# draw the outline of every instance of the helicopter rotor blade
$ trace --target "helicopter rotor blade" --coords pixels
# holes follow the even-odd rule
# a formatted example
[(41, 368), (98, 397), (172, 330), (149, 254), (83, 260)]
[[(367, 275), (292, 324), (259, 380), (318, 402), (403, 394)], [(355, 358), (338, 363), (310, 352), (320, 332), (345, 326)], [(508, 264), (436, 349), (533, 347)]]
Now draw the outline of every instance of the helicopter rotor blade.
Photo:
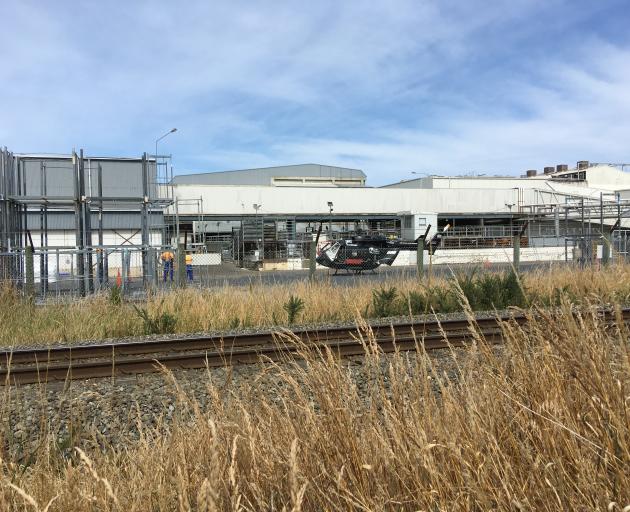
[(322, 222), (320, 222), (319, 228), (318, 228), (316, 237), (315, 241), (315, 245), (317, 246), (320, 236), (322, 229)]

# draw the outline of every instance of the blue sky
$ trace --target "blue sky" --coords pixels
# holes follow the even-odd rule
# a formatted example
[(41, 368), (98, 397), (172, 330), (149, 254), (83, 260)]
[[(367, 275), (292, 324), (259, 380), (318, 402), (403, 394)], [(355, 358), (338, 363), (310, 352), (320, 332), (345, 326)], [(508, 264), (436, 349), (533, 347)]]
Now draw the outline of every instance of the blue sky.
[(520, 174), (526, 169), (585, 160), (605, 162), (630, 162), (630, 7), (627, 1), (449, 0), (332, 1), (118, 2), (0, 0), (0, 18), (4, 19), (0, 39), (0, 144), (14, 151), (66, 153), (76, 146), (91, 154), (131, 156), (153, 151), (155, 139), (174, 126), (179, 131), (162, 140), (159, 151), (172, 153), (176, 172), (210, 171), (310, 162), (361, 168), (368, 174), (368, 184), (376, 185), (413, 177), (410, 171), (445, 174)]

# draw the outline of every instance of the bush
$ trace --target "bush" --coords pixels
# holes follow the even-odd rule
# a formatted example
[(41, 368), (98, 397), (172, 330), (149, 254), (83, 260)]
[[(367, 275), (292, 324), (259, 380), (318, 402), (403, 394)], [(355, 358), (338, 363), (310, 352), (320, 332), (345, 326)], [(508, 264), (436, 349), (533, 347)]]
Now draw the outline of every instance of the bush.
[(139, 308), (133, 304), (134, 309), (143, 322), (143, 331), (145, 335), (160, 334), (171, 334), (175, 333), (177, 322), (177, 318), (172, 314), (158, 310), (155, 315), (151, 315), (145, 308)]
[[(474, 272), (467, 274), (458, 274), (450, 283), (449, 287), (437, 286), (431, 287), (425, 286), (418, 290), (410, 291), (401, 301), (399, 308), (405, 313), (416, 315), (434, 312), (439, 313), (449, 313), (463, 310), (460, 292), (464, 295), (473, 310), (503, 309), (509, 306), (524, 306), (527, 302), (517, 275), (512, 272), (501, 274), (496, 273), (479, 275)], [(392, 289), (372, 294), (375, 312), (379, 311), (389, 313), (381, 316), (389, 316), (393, 315), (391, 304), (393, 300), (386, 292)]]
[(404, 300), (403, 307), (405, 311), (414, 315), (427, 314), (432, 312), (441, 313), (448, 313), (461, 310), (462, 309), (457, 296), (451, 288), (446, 288), (437, 286), (431, 287), (427, 286), (418, 291), (411, 291)]
[(381, 288), (377, 290), (376, 289), (372, 291), (372, 301), (373, 315), (376, 317), (385, 317), (394, 316), (401, 313), (401, 309), (396, 300), (398, 296), (398, 293), (396, 287), (392, 287), (388, 288)]
[(288, 324), (293, 324), (297, 317), (303, 310), (305, 305), (304, 301), (300, 298), (296, 296), (290, 295), (289, 300), (283, 305), (283, 309), (286, 311)]
[(115, 285), (110, 289), (109, 300), (112, 305), (117, 306), (121, 305), (123, 296), (121, 287), (117, 285)]
[(473, 310), (503, 309), (509, 306), (524, 306), (526, 302), (526, 298), (522, 288), (520, 280), (517, 274), (511, 270), (502, 274), (498, 273), (490, 273), (479, 275), (475, 272), (465, 275), (461, 274), (457, 276), (452, 284), (454, 292), (459, 286), (459, 288), (468, 301)]
[(429, 312), (431, 307), (430, 303), (426, 295), (421, 291), (418, 292), (414, 291), (410, 291), (407, 296), (405, 301), (405, 305), (409, 313), (414, 315), (423, 314)]
[(241, 322), (240, 321), (239, 317), (235, 316), (230, 319), (228, 323), (228, 329), (234, 330), (238, 328), (239, 327)]

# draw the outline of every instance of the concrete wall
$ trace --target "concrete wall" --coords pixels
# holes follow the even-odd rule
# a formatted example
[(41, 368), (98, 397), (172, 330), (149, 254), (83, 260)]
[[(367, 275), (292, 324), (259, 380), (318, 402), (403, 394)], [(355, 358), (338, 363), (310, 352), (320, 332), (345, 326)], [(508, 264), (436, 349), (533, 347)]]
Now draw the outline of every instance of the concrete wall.
[(598, 165), (586, 169), (586, 178), (589, 186), (595, 188), (611, 191), (630, 188), (630, 173), (624, 172), (620, 168), (608, 165)]
[[(486, 248), (484, 249), (464, 249), (442, 250), (437, 252), (432, 257), (432, 264), (467, 264), (508, 263), (512, 262), (513, 253), (511, 248), (507, 249), (495, 248)], [(523, 262), (565, 261), (565, 247), (545, 247), (543, 248), (522, 248), (520, 254), (520, 261)], [(395, 261), (394, 266), (416, 265), (417, 260), (415, 252), (401, 252)], [(425, 266), (429, 264), (429, 254), (425, 251), (424, 258)], [(568, 259), (572, 261), (572, 255), (569, 249)]]
[[(203, 198), (203, 215), (221, 215), (225, 216), (256, 215), (253, 204), (262, 204), (258, 215), (273, 214), (294, 215), (298, 214), (320, 215), (325, 218), (329, 214), (327, 202), (333, 201), (335, 214), (359, 215), (378, 214), (396, 215), (417, 214), (422, 212), (453, 213), (510, 213), (506, 204), (515, 204), (518, 200), (518, 191), (510, 189), (479, 189), (472, 192), (467, 189), (446, 189), (442, 190), (382, 188), (315, 188), (224, 186), (204, 186), (176, 185), (174, 195), (180, 199)], [(198, 213), (196, 204), (179, 204), (179, 213), (194, 215)], [(533, 190), (526, 190), (522, 192), (523, 203), (533, 203), (535, 196)], [(170, 207), (167, 213), (174, 214), (174, 207)]]

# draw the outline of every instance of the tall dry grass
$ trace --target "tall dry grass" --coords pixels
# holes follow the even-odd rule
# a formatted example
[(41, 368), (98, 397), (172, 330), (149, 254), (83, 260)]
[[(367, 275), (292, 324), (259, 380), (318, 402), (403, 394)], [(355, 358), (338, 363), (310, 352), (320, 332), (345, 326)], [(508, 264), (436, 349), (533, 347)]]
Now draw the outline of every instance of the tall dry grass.
[[(163, 312), (173, 315), (177, 319), (176, 332), (210, 331), (249, 327), (267, 327), (287, 324), (287, 314), (283, 307), (291, 295), (304, 299), (305, 306), (296, 321), (303, 324), (329, 322), (352, 321), (358, 315), (369, 316), (373, 313), (372, 302), (374, 289), (395, 287), (401, 302), (412, 292), (429, 290), (434, 294), (441, 294), (452, 286), (447, 278), (434, 278), (429, 285), (412, 278), (387, 279), (381, 283), (367, 282), (352, 286), (339, 286), (329, 281), (311, 283), (303, 282), (270, 285), (254, 284), (246, 286), (205, 289), (187, 289), (151, 294), (145, 304), (140, 304), (153, 316)], [(38, 306), (23, 300), (11, 289), (0, 290), (0, 345), (52, 343), (139, 335), (143, 334), (143, 322), (130, 304), (114, 305), (106, 294), (69, 303)], [(615, 265), (604, 270), (567, 268), (557, 268), (526, 273), (521, 276), (521, 282), (530, 301), (534, 303), (552, 303), (566, 297), (575, 302), (595, 297), (604, 302), (628, 302), (630, 295), (630, 265)], [(404, 303), (399, 312), (407, 313)]]
[(179, 405), (189, 411), (166, 436), (145, 428), (137, 444), (62, 458), (45, 442), (29, 467), (18, 467), (5, 457), (0, 468), (0, 510), (42, 509), (53, 500), (49, 510), (77, 511), (350, 510), (629, 510), (630, 492), (630, 352), (626, 327), (605, 328), (592, 309), (575, 318), (567, 303), (556, 316), (533, 319), (526, 330), (514, 325), (506, 329), (506, 344), (500, 349), (491, 349), (480, 343), (468, 350), (453, 352), (455, 370), (445, 374), (435, 360), (420, 352), (386, 357), (373, 350), (367, 335), (364, 366), (346, 365), (331, 357), (310, 355), (302, 363), (269, 364), (254, 382), (261, 382), (270, 373), (277, 374), (268, 386), (221, 387), (222, 383), (206, 382), (213, 401), (203, 410), (181, 390)]

